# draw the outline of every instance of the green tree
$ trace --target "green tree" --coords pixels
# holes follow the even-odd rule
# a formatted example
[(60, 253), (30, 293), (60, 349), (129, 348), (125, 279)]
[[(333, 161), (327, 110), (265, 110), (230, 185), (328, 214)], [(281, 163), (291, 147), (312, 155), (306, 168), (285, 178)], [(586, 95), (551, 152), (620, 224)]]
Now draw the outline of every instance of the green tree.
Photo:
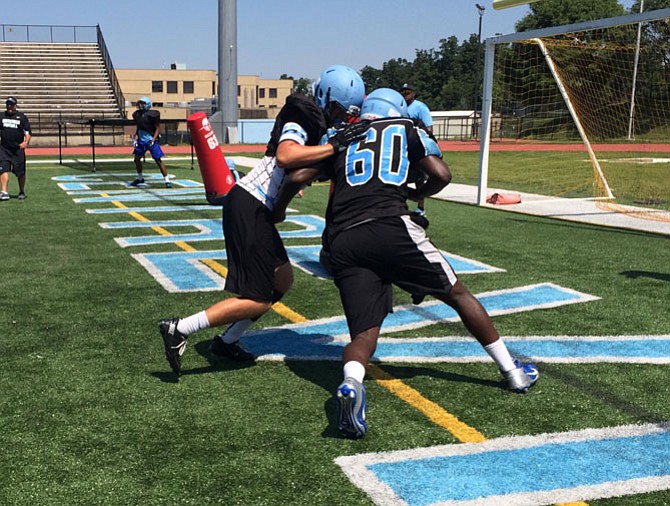
[(542, 0), (542, 1), (529, 4), (531, 12), (514, 25), (517, 32), (527, 31), (529, 30), (563, 25), (604, 18), (617, 16), (625, 14), (625, 8), (616, 0)]
[(301, 77), (296, 79), (293, 77), (286, 74), (281, 74), (279, 79), (284, 80), (294, 80), (293, 89), (294, 92), (299, 93), (310, 95), (312, 92), (312, 80), (308, 78)]

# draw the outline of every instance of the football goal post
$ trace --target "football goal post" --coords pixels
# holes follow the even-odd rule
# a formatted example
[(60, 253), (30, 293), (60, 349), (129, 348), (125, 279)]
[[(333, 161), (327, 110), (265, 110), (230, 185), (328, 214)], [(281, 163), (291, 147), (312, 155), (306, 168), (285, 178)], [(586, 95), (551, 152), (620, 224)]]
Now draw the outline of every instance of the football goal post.
[(491, 187), (540, 194), (548, 197), (597, 199), (612, 205), (639, 206), (670, 211), (670, 8), (635, 14), (487, 38), (484, 71), (478, 190), (478, 205), (485, 204)]

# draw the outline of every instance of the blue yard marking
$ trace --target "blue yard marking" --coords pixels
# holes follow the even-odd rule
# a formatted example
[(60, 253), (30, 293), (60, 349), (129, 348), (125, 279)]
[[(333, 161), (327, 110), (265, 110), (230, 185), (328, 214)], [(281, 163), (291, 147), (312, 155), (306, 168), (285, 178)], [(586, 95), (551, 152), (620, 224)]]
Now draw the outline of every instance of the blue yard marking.
[(383, 497), (386, 505), (428, 506), (432, 504), (449, 505), (479, 505), (550, 504), (670, 489), (670, 434), (667, 424), (633, 426), (548, 435), (502, 438), (484, 442), (336, 458), (336, 461), (356, 484), (373, 498)]
[[(110, 229), (151, 228), (156, 226), (168, 229), (178, 227), (191, 227), (197, 229), (198, 233), (177, 233), (169, 235), (158, 235), (154, 234), (142, 236), (115, 238), (116, 242), (122, 247), (172, 243), (180, 241), (187, 242), (223, 240), (222, 224), (220, 219), (165, 220), (143, 221), (129, 221), (100, 223), (101, 227)], [(288, 215), (284, 223), (297, 228), (286, 230), (280, 230), (280, 237), (285, 238), (320, 238), (325, 224), (324, 219), (315, 215)]]
[[(273, 359), (340, 359), (343, 346), (349, 342), (348, 328), (344, 316), (324, 319), (269, 329), (245, 336), (245, 343), (255, 354)], [(594, 300), (595, 297), (570, 290), (548, 283), (477, 295), (477, 297), (492, 316), (526, 311)], [(470, 360), (480, 360), (485, 357), (480, 345), (473, 340), (435, 339), (428, 340), (408, 339), (381, 339), (374, 357), (381, 361), (394, 361), (399, 357), (410, 357), (414, 360), (427, 359), (447, 361), (466, 357)], [(457, 313), (447, 305), (437, 301), (432, 301), (418, 306), (398, 306), (386, 318), (382, 327), (382, 333), (390, 333), (402, 330), (420, 328), (439, 322), (459, 321)]]
[(210, 250), (208, 251), (155, 253), (138, 254), (132, 255), (168, 292), (185, 292), (223, 290), (225, 283), (225, 279), (202, 263), (202, 259), (223, 261), (227, 258), (225, 250)]
[(74, 203), (86, 203), (84, 204), (97, 203), (128, 202), (154, 202), (161, 201), (165, 202), (191, 200), (197, 200), (202, 202), (205, 198), (201, 189), (195, 194), (181, 194), (169, 193), (173, 190), (153, 190), (150, 192), (137, 190), (133, 193), (125, 193), (121, 195), (116, 195), (105, 197), (95, 197), (73, 198)]
[(214, 211), (219, 215), (221, 212), (221, 207), (208, 204), (204, 205), (190, 204), (185, 205), (163, 206), (140, 207), (110, 208), (90, 209), (86, 209), (86, 212), (90, 214), (127, 214), (132, 212), (141, 214), (148, 213), (182, 212), (189, 211)]
[[(194, 291), (209, 291), (219, 289), (224, 286), (224, 279), (200, 262), (209, 259), (226, 261), (225, 249), (190, 252), (171, 252), (138, 254), (133, 256), (169, 292)], [(316, 277), (327, 277), (318, 261), (319, 246), (291, 246), (286, 249), (292, 264)], [(321, 228), (309, 226), (310, 220), (303, 216), (288, 216), (287, 221), (294, 221), (296, 225), (302, 225), (308, 227), (300, 231), (283, 231), (279, 235), (290, 234), (294, 237), (300, 233), (305, 237), (319, 237)], [(218, 220), (193, 220), (200, 223), (201, 229), (205, 226), (210, 227), (209, 232), (204, 231), (202, 236), (192, 235), (192, 240), (204, 240), (217, 234), (221, 237), (220, 222), (217, 229), (211, 225)], [(149, 223), (153, 225), (162, 224), (186, 224), (188, 220), (180, 220), (177, 222), (117, 222), (108, 224), (109, 227), (119, 228), (125, 226), (135, 228), (145, 227)], [(475, 262), (470, 266), (464, 261), (460, 261), (462, 272), (481, 272), (483, 264)], [(442, 313), (430, 313), (431, 304), (423, 304), (420, 309), (438, 320)], [(131, 237), (116, 240), (120, 245), (124, 246), (147, 243), (141, 242), (133, 243)], [(183, 236), (163, 236), (153, 235), (149, 237), (159, 242), (160, 237), (166, 237), (170, 243)], [(406, 325), (423, 320), (422, 316), (415, 316), (406, 321)], [(313, 225), (318, 225), (320, 217), (309, 217), (315, 219)], [(452, 259), (448, 253), (444, 253), (448, 260)], [(391, 315), (389, 319), (394, 320), (398, 316)], [(541, 286), (535, 290), (542, 291)], [(516, 293), (512, 290), (510, 294)]]
[[(145, 193), (136, 188), (127, 186), (122, 189), (108, 190), (110, 189), (100, 190), (86, 190), (70, 192), (68, 193), (73, 196), (90, 195), (99, 195), (104, 192), (107, 195), (117, 195), (122, 196), (126, 195), (133, 196), (138, 194)], [(204, 194), (202, 186), (199, 188), (188, 188), (180, 189), (174, 188), (170, 189), (164, 188), (162, 179), (161, 181), (161, 185), (151, 190), (151, 194), (164, 195), (201, 195), (204, 199)]]
[(618, 336), (606, 338), (598, 337), (594, 338), (584, 337), (575, 338), (565, 337), (533, 338), (506, 338), (506, 343), (513, 355), (529, 357), (536, 361), (560, 363), (610, 362), (649, 363), (670, 363), (670, 336)]

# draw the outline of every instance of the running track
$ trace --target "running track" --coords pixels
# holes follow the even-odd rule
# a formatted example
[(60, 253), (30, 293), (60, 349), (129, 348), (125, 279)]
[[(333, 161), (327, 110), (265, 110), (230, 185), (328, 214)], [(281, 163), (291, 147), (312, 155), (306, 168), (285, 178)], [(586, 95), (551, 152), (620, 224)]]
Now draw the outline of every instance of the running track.
[[(490, 146), (491, 151), (509, 151), (513, 152), (526, 151), (572, 151), (577, 152), (586, 150), (582, 144), (553, 144), (520, 142), (510, 141), (505, 143), (499, 142), (492, 142)], [(595, 152), (657, 152), (670, 153), (670, 143), (666, 144), (607, 144), (593, 145)], [(456, 151), (479, 151), (480, 145), (478, 141), (440, 141), (439, 146), (443, 152)], [(265, 149), (265, 145), (255, 144), (237, 144), (235, 145), (223, 145), (222, 149), (225, 154), (248, 153), (262, 153)], [(95, 151), (96, 155), (119, 155), (132, 153), (132, 146), (121, 146), (96, 147)], [(56, 147), (32, 147), (27, 150), (28, 155), (58, 156), (60, 150)], [(62, 155), (91, 155), (91, 146), (62, 147)], [(166, 155), (191, 154), (191, 147), (187, 145), (173, 146), (161, 146)]]

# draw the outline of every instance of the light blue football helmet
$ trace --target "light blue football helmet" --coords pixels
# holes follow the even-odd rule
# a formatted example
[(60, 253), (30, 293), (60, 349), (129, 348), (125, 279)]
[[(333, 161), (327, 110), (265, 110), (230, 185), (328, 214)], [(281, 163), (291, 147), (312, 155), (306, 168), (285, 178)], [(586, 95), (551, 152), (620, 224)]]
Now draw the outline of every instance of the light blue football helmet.
[(360, 113), (360, 108), (365, 95), (365, 87), (362, 79), (358, 73), (349, 67), (341, 65), (334, 65), (325, 69), (318, 80), (314, 85), (313, 90), (314, 97), (317, 104), (325, 113), (329, 113), (329, 106), (334, 103), (350, 116), (358, 116)]
[[(150, 98), (145, 96), (138, 98), (138, 107), (143, 110), (148, 110), (152, 107), (152, 102)], [(143, 102), (144, 106), (141, 106)]]
[(392, 117), (408, 117), (407, 105), (403, 96), (398, 92), (389, 88), (379, 88), (368, 95), (363, 102), (361, 109), (361, 119), (374, 119)]

